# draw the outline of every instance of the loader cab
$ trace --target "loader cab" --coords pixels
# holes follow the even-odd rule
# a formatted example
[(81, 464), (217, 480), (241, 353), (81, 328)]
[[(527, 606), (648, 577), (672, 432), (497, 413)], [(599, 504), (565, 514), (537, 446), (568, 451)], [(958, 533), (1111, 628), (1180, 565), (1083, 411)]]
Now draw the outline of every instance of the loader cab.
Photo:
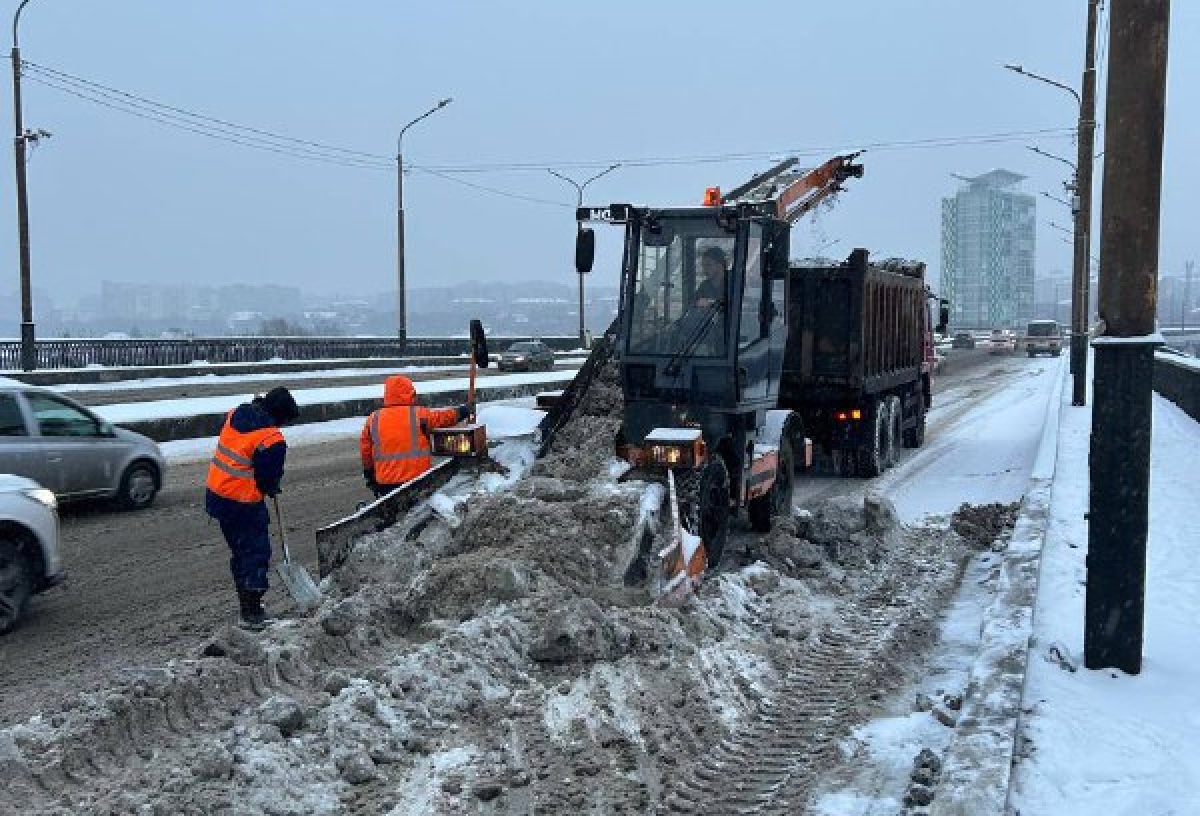
[(627, 406), (625, 436), (638, 444), (652, 428), (686, 424), (703, 426), (709, 442), (758, 425), (760, 412), (775, 407), (786, 339), (786, 284), (789, 229), (785, 222), (741, 206), (666, 209), (626, 209), (626, 234), (621, 293), (621, 382)]

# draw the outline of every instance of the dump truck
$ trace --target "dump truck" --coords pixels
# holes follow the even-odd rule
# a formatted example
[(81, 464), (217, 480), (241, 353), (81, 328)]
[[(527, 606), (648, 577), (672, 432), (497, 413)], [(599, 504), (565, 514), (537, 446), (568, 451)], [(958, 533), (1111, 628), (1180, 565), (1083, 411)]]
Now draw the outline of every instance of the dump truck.
[[(841, 263), (814, 261), (792, 263), (787, 281), (788, 331), (777, 405), (798, 414), (806, 434), (839, 474), (875, 477), (896, 462), (898, 447), (917, 448), (924, 442), (927, 412), (931, 403), (935, 351), (933, 341), (933, 296), (925, 281), (925, 263), (893, 259), (872, 263), (866, 249), (856, 249)], [(944, 309), (939, 308), (940, 323), (945, 324)]]

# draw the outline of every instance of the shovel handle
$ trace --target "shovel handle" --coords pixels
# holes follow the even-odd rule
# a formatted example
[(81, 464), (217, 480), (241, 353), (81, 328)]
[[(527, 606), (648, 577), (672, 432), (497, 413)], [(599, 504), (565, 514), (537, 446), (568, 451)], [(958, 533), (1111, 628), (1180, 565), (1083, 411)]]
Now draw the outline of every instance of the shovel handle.
[(275, 511), (276, 519), (279, 530), (280, 541), (283, 554), (284, 562), (290, 565), (290, 554), (288, 549), (282, 515), (277, 496), (271, 496), (271, 500)]

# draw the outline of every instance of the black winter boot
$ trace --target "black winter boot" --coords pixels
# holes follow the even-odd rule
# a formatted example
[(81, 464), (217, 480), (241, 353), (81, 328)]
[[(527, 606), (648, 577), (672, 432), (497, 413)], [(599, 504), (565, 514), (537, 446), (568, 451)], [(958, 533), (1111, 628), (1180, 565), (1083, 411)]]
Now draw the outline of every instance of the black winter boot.
[(261, 591), (244, 590), (238, 589), (240, 608), (240, 626), (245, 629), (256, 631), (262, 630), (272, 621), (267, 617), (265, 609), (262, 603), (262, 598), (265, 593)]

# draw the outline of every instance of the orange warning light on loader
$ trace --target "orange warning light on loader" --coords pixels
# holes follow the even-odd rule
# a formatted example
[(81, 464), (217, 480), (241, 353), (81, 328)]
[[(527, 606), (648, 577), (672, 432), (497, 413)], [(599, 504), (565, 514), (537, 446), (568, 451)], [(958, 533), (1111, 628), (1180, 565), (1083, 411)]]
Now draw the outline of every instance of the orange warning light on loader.
[(709, 187), (705, 189), (704, 198), (704, 206), (720, 206), (722, 202), (721, 197), (721, 192), (719, 187)]

